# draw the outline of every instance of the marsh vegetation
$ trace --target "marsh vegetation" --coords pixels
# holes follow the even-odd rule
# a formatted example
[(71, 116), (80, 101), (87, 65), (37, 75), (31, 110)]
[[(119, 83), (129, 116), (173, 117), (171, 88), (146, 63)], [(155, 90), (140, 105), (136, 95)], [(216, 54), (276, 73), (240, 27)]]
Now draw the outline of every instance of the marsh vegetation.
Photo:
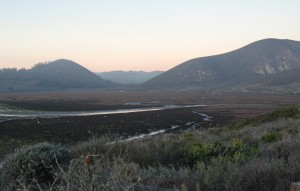
[(211, 127), (207, 129), (190, 131), (178, 134), (171, 133), (147, 138), (128, 141), (120, 141), (117, 135), (106, 135), (66, 147), (61, 145), (45, 143), (24, 147), (5, 157), (4, 165), (1, 171), (1, 185), (4, 190), (26, 189), (31, 190), (289, 190), (290, 182), (300, 179), (300, 156), (299, 151), (300, 141), (300, 113), (298, 107), (293, 106), (275, 111), (271, 113), (252, 118), (224, 127)]

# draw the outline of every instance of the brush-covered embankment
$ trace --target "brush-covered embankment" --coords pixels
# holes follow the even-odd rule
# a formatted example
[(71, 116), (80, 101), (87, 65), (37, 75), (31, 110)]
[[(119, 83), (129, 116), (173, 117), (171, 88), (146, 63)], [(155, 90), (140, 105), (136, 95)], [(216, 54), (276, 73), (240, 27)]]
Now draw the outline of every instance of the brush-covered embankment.
[(142, 190), (273, 190), (289, 190), (290, 182), (300, 180), (300, 114), (299, 107), (294, 106), (281, 109), (265, 115), (254, 117), (226, 127), (203, 130), (188, 131), (180, 134), (168, 134), (147, 138), (129, 141), (118, 141), (118, 137), (110, 135), (77, 144), (70, 148), (48, 143), (42, 143), (32, 146), (28, 146), (18, 150), (11, 154), (6, 156), (3, 167), (0, 171), (0, 190), (15, 190), (19, 189), (30, 190)]

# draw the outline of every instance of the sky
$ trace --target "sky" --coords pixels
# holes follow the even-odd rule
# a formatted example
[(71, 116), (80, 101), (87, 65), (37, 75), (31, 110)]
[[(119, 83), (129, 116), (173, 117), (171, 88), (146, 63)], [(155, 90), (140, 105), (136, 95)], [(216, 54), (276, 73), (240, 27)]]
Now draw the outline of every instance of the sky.
[(290, 39), (300, 41), (300, 0), (294, 0), (104, 0), (0, 0), (0, 68), (30, 68), (35, 64), (40, 62), (51, 61), (62, 58), (72, 60), (94, 72), (98, 72), (118, 70), (136, 70), (151, 71), (158, 70), (165, 71), (189, 59), (224, 53), (241, 47), (258, 40), (269, 38)]

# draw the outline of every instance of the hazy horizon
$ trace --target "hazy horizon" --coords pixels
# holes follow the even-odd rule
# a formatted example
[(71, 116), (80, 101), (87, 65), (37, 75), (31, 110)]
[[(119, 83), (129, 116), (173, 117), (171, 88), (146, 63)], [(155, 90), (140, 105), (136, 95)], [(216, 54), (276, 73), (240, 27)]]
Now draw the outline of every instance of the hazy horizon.
[(62, 58), (72, 60), (94, 72), (102, 72), (123, 70), (124, 71), (165, 71), (185, 61), (193, 58), (220, 54), (240, 48), (255, 41), (267, 38), (289, 39), (300, 41), (300, 25), (298, 24), (300, 1), (294, 0), (267, 0), (262, 2), (258, 0), (244, 2), (236, 0), (228, 1), (198, 1), (194, 0), (182, 1), (178, 0), (152, 1), (125, 0), (121, 1), (98, 1), (60, 0), (47, 1), (29, 0), (25, 2), (14, 0), (2, 2), (0, 8), (1, 40), (0, 53), (0, 68), (29, 68), (38, 62), (51, 61)]

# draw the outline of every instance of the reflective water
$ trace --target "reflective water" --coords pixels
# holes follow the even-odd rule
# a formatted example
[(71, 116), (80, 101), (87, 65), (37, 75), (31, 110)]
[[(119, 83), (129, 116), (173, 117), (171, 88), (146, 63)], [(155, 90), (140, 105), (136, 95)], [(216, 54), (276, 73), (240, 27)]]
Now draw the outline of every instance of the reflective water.
[(105, 115), (111, 114), (115, 114), (134, 113), (138, 112), (157, 111), (171, 109), (186, 108), (190, 108), (203, 107), (208, 105), (187, 105), (183, 106), (177, 105), (167, 105), (159, 107), (140, 108), (124, 109), (109, 110), (89, 111), (68, 111), (64, 112), (52, 111), (38, 111), (13, 108), (4, 105), (0, 105), (0, 121), (16, 119), (24, 119), (45, 118), (54, 118), (65, 117), (84, 116)]

